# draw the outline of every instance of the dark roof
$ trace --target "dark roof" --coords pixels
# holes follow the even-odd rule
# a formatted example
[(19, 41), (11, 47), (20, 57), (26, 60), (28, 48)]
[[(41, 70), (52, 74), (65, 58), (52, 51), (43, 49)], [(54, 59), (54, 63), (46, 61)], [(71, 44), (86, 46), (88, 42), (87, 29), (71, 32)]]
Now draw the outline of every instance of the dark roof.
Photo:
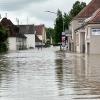
[(7, 29), (8, 35), (9, 37), (13, 37), (26, 38), (25, 35), (21, 34), (19, 34), (19, 28), (10, 21), (12, 20), (5, 18), (3, 18), (0, 23), (1, 23), (2, 26), (5, 27), (6, 31)]
[(39, 36), (35, 35), (35, 42), (43, 42), (37, 37)]
[(12, 36), (16, 36), (16, 34), (18, 31), (18, 27), (17, 27), (11, 22), (12, 21), (6, 18), (3, 18), (1, 21), (2, 26), (5, 27), (6, 31), (7, 30), (9, 36), (14, 37)]
[(37, 35), (42, 35), (43, 31), (44, 26), (45, 28), (44, 24), (40, 25), (35, 25), (36, 36)]
[(34, 34), (34, 25), (18, 25), (19, 29), (19, 33), (24, 34)]
[(75, 16), (74, 19), (83, 18), (87, 18), (91, 16), (96, 10), (100, 8), (100, 0), (93, 0), (84, 8), (83, 9), (77, 16), (76, 14), (76, 18)]

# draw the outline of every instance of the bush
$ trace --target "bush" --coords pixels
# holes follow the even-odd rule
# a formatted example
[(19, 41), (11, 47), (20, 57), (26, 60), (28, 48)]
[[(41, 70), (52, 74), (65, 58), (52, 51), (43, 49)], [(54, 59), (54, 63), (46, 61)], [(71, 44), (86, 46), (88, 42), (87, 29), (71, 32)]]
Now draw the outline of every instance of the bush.
[(8, 50), (6, 43), (0, 43), (0, 52), (4, 52)]
[(7, 43), (6, 43), (8, 36), (6, 29), (1, 25), (0, 26), (0, 52), (4, 52), (8, 50), (7, 47)]

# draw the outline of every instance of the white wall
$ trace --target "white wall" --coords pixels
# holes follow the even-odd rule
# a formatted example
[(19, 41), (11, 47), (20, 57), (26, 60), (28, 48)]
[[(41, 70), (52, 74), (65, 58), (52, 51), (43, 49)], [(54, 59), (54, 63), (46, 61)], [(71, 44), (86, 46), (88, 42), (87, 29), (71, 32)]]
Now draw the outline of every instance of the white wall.
[(40, 40), (43, 41), (43, 39), (42, 35), (37, 35)]
[(27, 48), (33, 47), (34, 49), (35, 47), (35, 35), (33, 34), (25, 34), (26, 38), (27, 36), (26, 42), (27, 40), (26, 45), (27, 43)]
[(8, 49), (11, 50), (16, 50), (17, 49), (16, 46), (16, 37), (9, 37), (8, 40)]

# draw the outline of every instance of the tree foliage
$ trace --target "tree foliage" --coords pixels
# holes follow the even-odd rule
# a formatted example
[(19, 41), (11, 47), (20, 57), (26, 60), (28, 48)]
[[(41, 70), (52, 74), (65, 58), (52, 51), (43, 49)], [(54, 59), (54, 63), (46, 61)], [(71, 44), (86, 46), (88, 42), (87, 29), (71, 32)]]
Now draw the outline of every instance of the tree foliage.
[(64, 30), (68, 29), (69, 27), (70, 22), (74, 16), (75, 17), (86, 5), (86, 3), (84, 2), (76, 1), (73, 5), (73, 6), (69, 13), (64, 13), (64, 15), (62, 15), (62, 13), (59, 9), (57, 12), (57, 17), (55, 21), (54, 30), (55, 32), (54, 37), (55, 43), (57, 43), (61, 42), (61, 34), (63, 31), (63, 24), (64, 26)]
[(68, 29), (69, 28), (69, 24), (71, 20), (71, 18), (68, 14), (64, 13), (64, 18), (63, 16), (64, 20), (64, 30)]
[(6, 41), (8, 37), (8, 35), (4, 27), (0, 24), (0, 52), (3, 52), (7, 50), (7, 46)]
[(57, 16), (57, 17), (55, 21), (55, 25), (54, 29), (55, 33), (55, 43), (57, 43), (61, 42), (61, 35), (63, 31), (63, 19), (62, 12), (59, 10), (58, 9)]
[(8, 35), (5, 29), (1, 24), (0, 26), (0, 42), (5, 42), (7, 40), (8, 36)]
[(73, 6), (70, 12), (70, 17), (72, 18), (76, 16), (86, 5), (86, 4), (87, 3), (83, 2), (76, 1), (73, 5)]

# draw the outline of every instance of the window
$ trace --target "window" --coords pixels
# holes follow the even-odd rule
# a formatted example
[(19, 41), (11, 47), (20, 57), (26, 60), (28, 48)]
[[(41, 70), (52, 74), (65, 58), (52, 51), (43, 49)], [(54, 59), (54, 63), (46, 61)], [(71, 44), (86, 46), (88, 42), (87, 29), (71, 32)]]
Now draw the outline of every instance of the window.
[(92, 35), (100, 35), (100, 28), (92, 28)]

